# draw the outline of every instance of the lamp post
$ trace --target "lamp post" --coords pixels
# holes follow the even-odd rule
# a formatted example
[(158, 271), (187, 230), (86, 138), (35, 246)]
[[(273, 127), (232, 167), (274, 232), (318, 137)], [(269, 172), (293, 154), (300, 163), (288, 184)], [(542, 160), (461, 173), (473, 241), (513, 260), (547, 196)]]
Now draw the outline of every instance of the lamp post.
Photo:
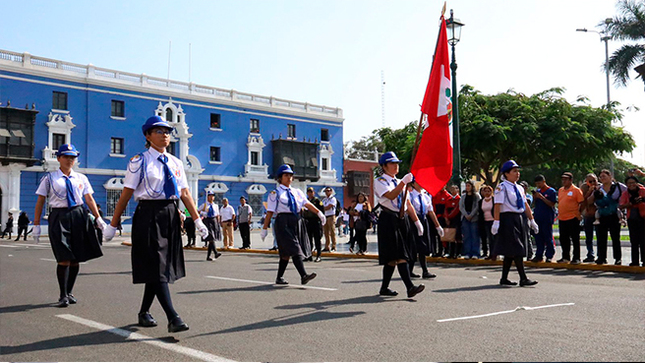
[[(610, 38), (608, 34), (608, 30), (609, 26), (612, 22), (612, 18), (606, 18), (604, 22), (605, 26), (605, 29), (601, 31), (590, 30), (583, 28), (576, 29), (576, 31), (581, 32), (591, 32), (596, 33), (600, 36), (600, 40), (605, 43), (605, 65), (606, 85), (606, 89), (607, 101), (606, 106), (608, 110), (611, 104), (610, 91), (610, 82), (608, 48), (608, 42)], [(613, 155), (610, 159), (610, 168), (613, 176), (614, 170), (614, 160)]]
[(461, 182), (461, 162), (460, 147), (459, 124), (459, 117), (458, 94), (456, 75), (457, 66), (455, 54), (455, 45), (460, 41), (461, 27), (465, 25), (458, 20), (454, 18), (453, 10), (451, 8), (450, 17), (446, 22), (448, 37), (448, 42), (451, 46), (452, 53), (451, 68), (452, 87), (453, 129), (453, 174), (451, 182), (459, 186)]

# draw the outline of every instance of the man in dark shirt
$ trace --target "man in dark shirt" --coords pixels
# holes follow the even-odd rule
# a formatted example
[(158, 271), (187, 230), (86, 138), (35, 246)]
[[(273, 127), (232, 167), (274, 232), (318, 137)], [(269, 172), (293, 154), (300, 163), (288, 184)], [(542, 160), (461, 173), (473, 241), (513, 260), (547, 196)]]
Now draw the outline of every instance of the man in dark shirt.
[(535, 235), (535, 240), (537, 247), (535, 257), (530, 261), (535, 262), (543, 262), (543, 256), (546, 256), (546, 262), (551, 262), (555, 252), (555, 245), (553, 237), (553, 226), (555, 215), (555, 205), (557, 201), (557, 191), (553, 188), (547, 185), (544, 175), (537, 175), (534, 180), (537, 189), (532, 191), (534, 199), (535, 208), (534, 213), (535, 222), (539, 225), (539, 233)]
[[(322, 251), (321, 246), (322, 230), (322, 226), (319, 216), (305, 209), (304, 216), (306, 222), (307, 232), (310, 242), (312, 245), (312, 252), (315, 246), (317, 255), (314, 262), (320, 262), (321, 260), (320, 256)], [(314, 188), (310, 187), (307, 190), (307, 200), (311, 203), (319, 210), (324, 211), (322, 202), (315, 195)], [(311, 260), (312, 256), (308, 259)]]

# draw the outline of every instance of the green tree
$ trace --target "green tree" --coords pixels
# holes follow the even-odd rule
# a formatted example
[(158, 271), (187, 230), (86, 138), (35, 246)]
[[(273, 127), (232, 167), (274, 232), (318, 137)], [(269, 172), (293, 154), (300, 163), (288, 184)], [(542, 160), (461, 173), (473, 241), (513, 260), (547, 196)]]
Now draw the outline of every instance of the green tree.
[(615, 40), (633, 42), (633, 44), (624, 44), (610, 56), (608, 67), (616, 82), (625, 87), (629, 79), (629, 73), (633, 66), (639, 65), (635, 69), (645, 83), (645, 1), (625, 0), (620, 0), (617, 5), (619, 11), (619, 15), (615, 16), (612, 21), (608, 26), (610, 36)]

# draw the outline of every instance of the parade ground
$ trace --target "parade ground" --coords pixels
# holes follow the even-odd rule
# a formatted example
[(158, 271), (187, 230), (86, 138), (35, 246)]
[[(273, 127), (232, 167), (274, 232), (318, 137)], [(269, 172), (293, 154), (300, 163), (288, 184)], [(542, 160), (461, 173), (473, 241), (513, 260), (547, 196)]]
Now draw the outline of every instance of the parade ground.
[[(528, 276), (540, 282), (534, 287), (502, 287), (498, 285), (502, 266), (450, 264), (430, 264), (430, 270), (439, 276), (434, 280), (415, 280), (426, 284), (426, 290), (413, 299), (407, 299), (403, 285), (396, 272), (390, 287), (400, 292), (397, 297), (379, 297), (381, 268), (374, 259), (325, 258), (319, 263), (306, 262), (307, 272), (316, 272), (318, 277), (303, 287), (291, 263), (285, 275), (290, 286), (274, 286), (277, 266), (277, 255), (224, 251), (220, 258), (212, 262), (205, 261), (205, 250), (185, 250), (187, 277), (170, 286), (175, 308), (190, 327), (188, 332), (167, 334), (165, 315), (156, 300), (151, 310), (160, 326), (142, 329), (135, 324), (144, 286), (132, 284), (130, 247), (122, 244), (128, 237), (124, 236), (103, 244), (104, 257), (82, 264), (74, 291), (79, 303), (65, 308), (53, 307), (58, 298), (54, 259), (47, 240), (35, 241), (0, 241), (0, 361), (207, 361), (216, 360), (253, 361), (643, 361), (645, 348), (645, 274), (528, 267)], [(510, 277), (517, 281), (517, 274), (513, 267)]]

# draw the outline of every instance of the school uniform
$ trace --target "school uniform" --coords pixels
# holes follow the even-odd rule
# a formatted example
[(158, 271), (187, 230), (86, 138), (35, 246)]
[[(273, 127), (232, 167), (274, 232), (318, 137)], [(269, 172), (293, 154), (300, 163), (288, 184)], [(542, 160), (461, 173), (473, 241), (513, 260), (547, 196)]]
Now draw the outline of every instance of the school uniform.
[[(379, 265), (385, 265), (394, 260), (404, 260), (409, 261), (414, 257), (411, 242), (408, 238), (408, 234), (410, 229), (408, 218), (399, 219), (400, 206), (402, 202), (402, 194), (392, 200), (388, 199), (384, 194), (396, 188), (400, 181), (396, 178), (385, 174), (375, 179), (374, 190), (382, 209), (378, 219), (378, 235)], [(407, 211), (407, 205), (402, 208)]]
[(100, 257), (102, 253), (94, 226), (84, 205), (84, 196), (94, 192), (86, 176), (73, 170), (66, 177), (60, 169), (53, 172), (47, 173), (41, 180), (35, 194), (48, 198), (51, 210), (48, 217), (48, 233), (51, 246), (57, 262), (69, 261), (76, 262), (83, 262)]
[(308, 239), (305, 221), (300, 217), (300, 212), (304, 206), (308, 202), (306, 195), (299, 189), (288, 187), (281, 184), (269, 194), (267, 202), (267, 212), (273, 212), (276, 216), (273, 230), (274, 230), (280, 256), (284, 258), (287, 257), (298, 257), (303, 260), (311, 256), (311, 246)]
[(421, 223), (423, 225), (424, 231), (423, 235), (419, 236), (417, 232), (417, 227), (412, 224), (410, 225), (413, 232), (417, 253), (427, 256), (431, 254), (431, 248), (430, 237), (431, 229), (434, 229), (434, 225), (431, 226), (427, 213), (433, 210), (431, 196), (426, 193), (420, 193), (416, 190), (412, 190), (409, 196), (410, 200)]
[(199, 209), (203, 221), (208, 230), (208, 236), (203, 240), (208, 243), (207, 259), (209, 259), (212, 251), (216, 259), (221, 254), (216, 251), (215, 241), (221, 241), (221, 235), (219, 223), (217, 222), (217, 218), (220, 214), (218, 205), (215, 203), (210, 203), (207, 201), (201, 205)]
[(524, 231), (522, 216), (525, 210), (526, 197), (518, 184), (505, 180), (495, 188), (494, 199), (495, 205), (500, 205), (500, 210), (499, 229), (496, 242), (494, 248), (494, 254), (515, 257), (526, 257), (526, 251), (525, 247), (526, 239), (526, 235)]
[[(133, 283), (171, 283), (185, 276), (185, 266), (181, 236), (181, 225), (178, 207), (180, 190), (188, 188), (183, 165), (179, 159), (168, 153), (160, 153), (153, 148), (133, 157), (128, 164), (124, 181), (124, 186), (134, 190), (133, 197), (138, 203), (132, 219), (132, 248), (131, 252), (133, 275)], [(170, 187), (166, 185), (167, 172), (173, 175), (176, 186)]]

